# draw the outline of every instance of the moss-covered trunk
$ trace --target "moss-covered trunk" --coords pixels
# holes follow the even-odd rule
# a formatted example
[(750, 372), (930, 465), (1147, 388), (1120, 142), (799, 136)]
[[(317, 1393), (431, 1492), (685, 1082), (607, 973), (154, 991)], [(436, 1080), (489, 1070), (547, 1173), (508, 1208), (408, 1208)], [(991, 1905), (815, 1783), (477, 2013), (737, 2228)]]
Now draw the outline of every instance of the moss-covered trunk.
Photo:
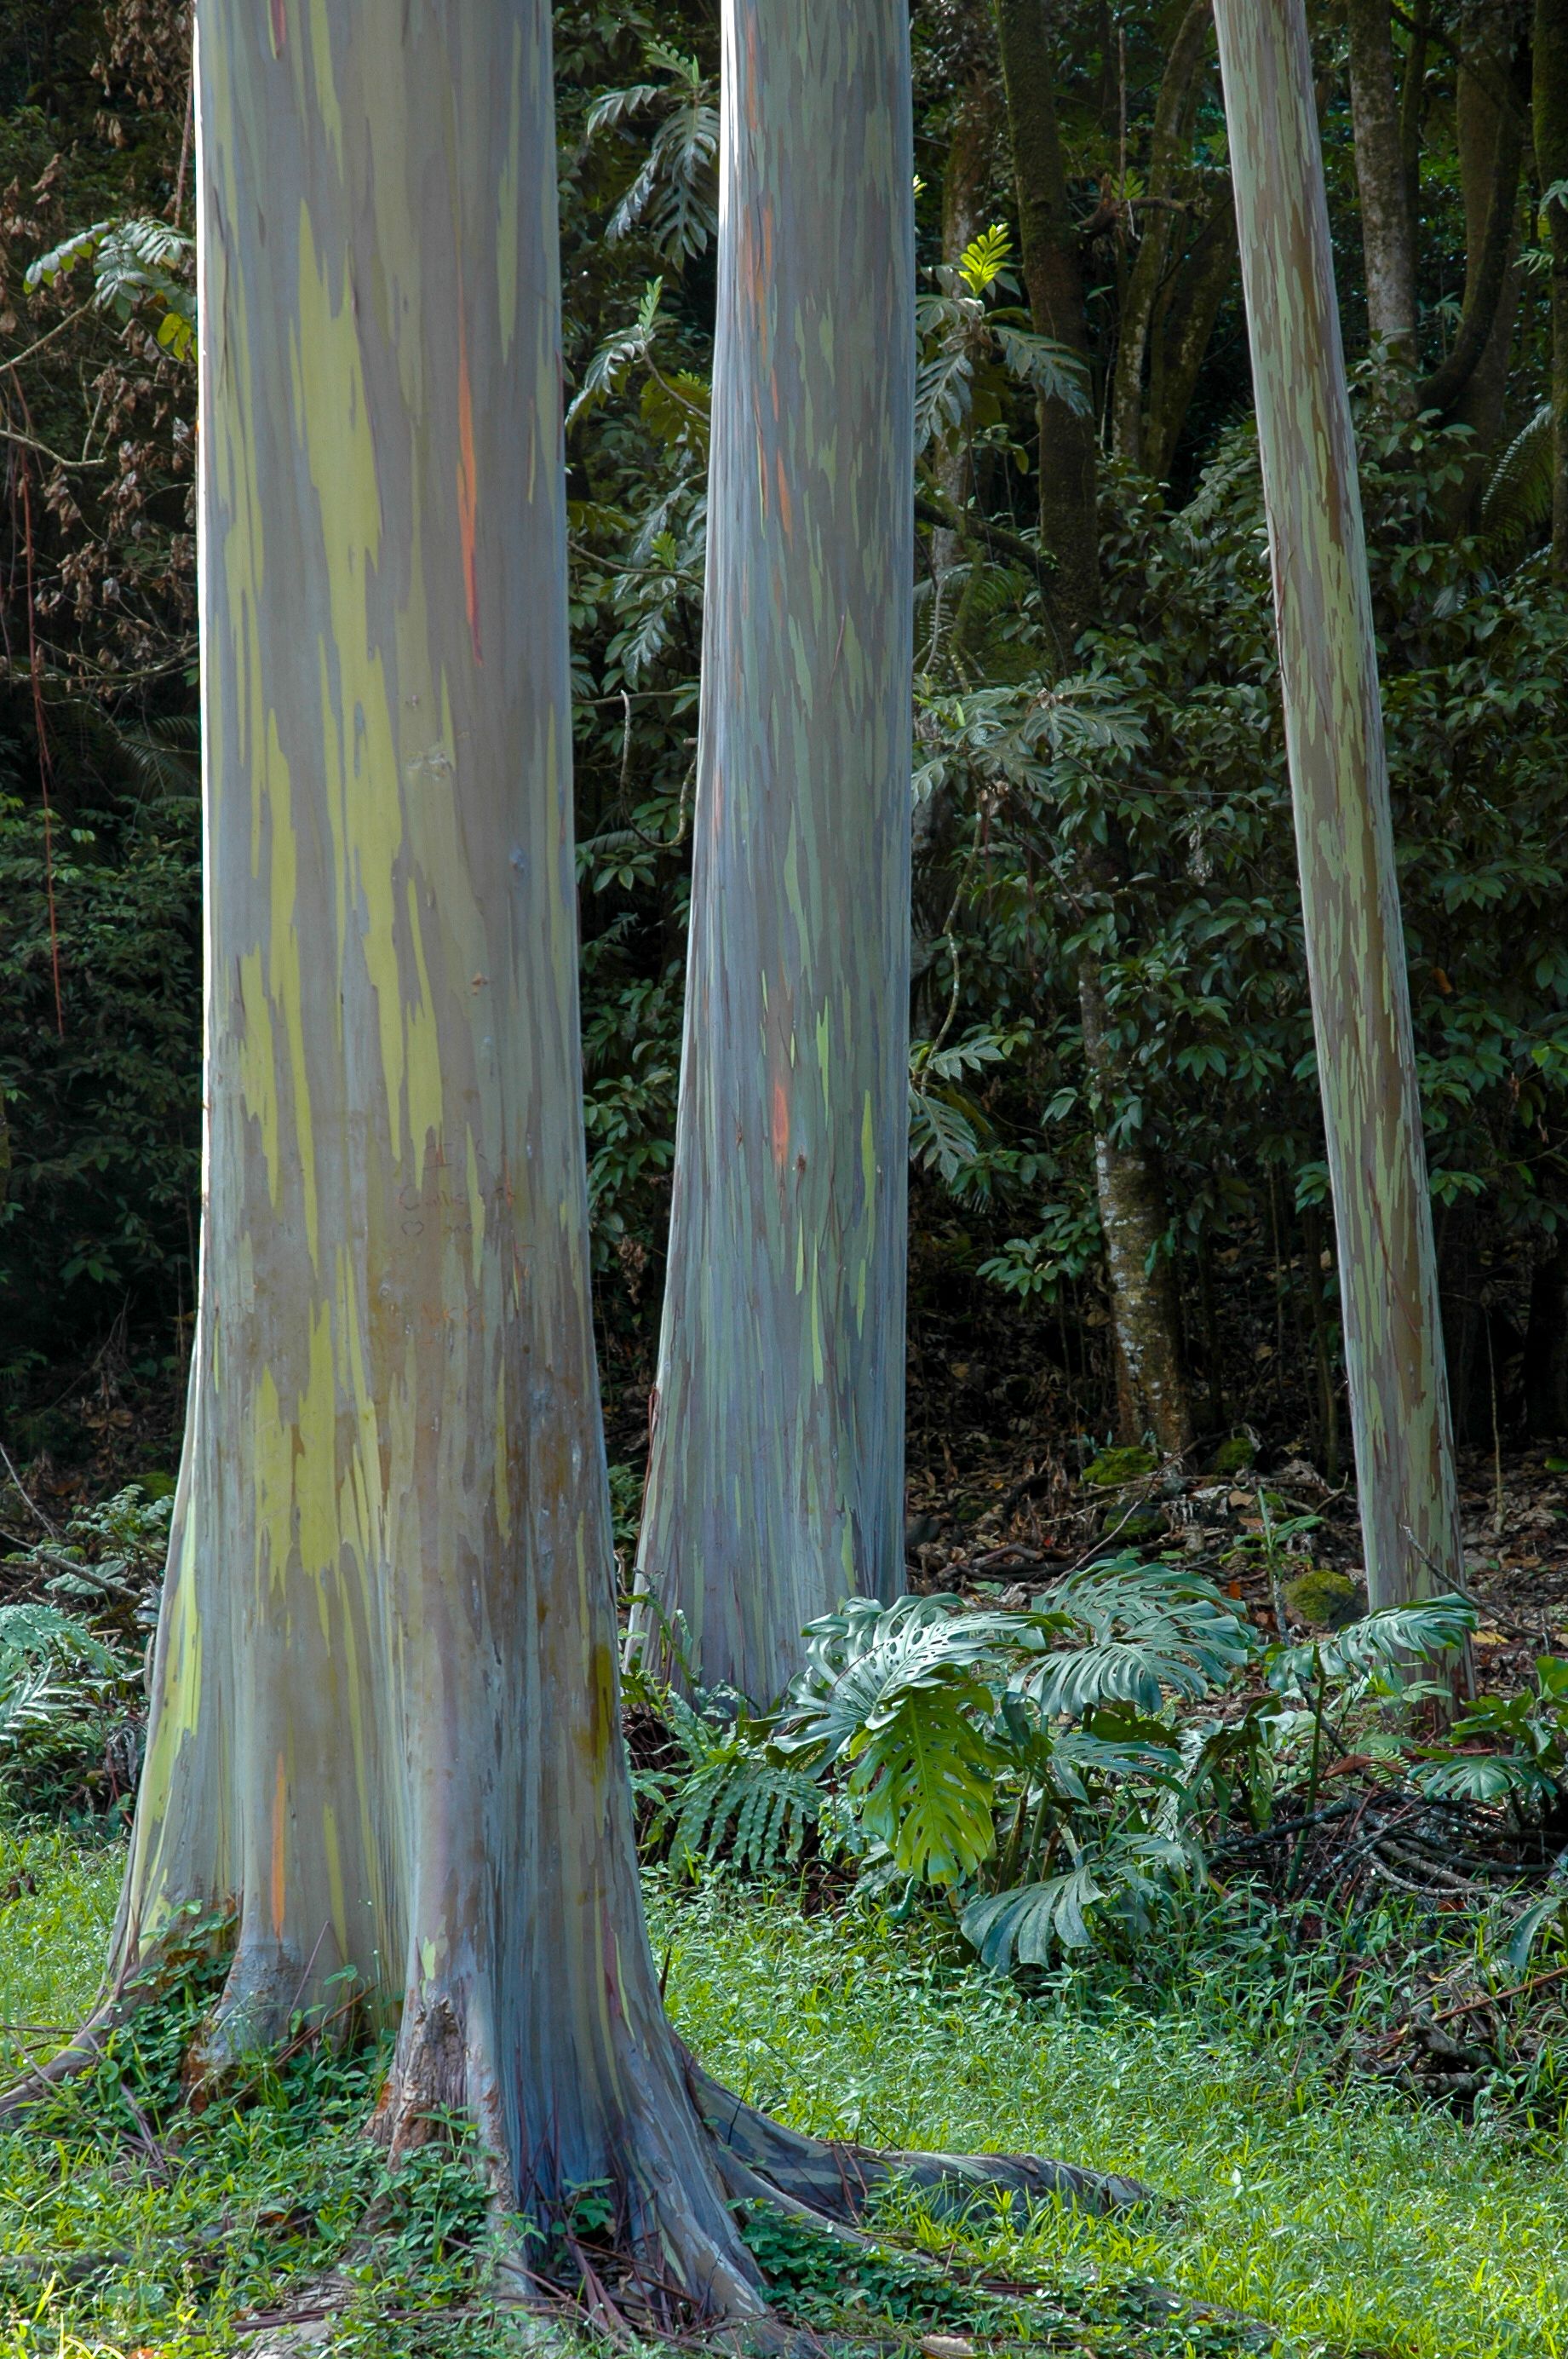
[(1398, 890), (1371, 605), (1303, 0), (1216, 0), (1272, 558), (1281, 667), (1317, 1057), (1337, 1233), (1343, 1321), (1368, 1580), (1374, 1605), (1459, 1583), (1463, 1570), (1432, 1227)]
[(800, 1665), (802, 1626), (854, 1591), (890, 1599), (903, 1584), (904, 1273), (907, 1171), (914, 361), (913, 163), (907, 15), (902, 0), (730, 0), (725, 8), (718, 314), (691, 930), (667, 1280), (639, 1567), (657, 1610), (638, 1613), (634, 1644), (683, 1615), (685, 1660), (696, 1678), (772, 1701)]

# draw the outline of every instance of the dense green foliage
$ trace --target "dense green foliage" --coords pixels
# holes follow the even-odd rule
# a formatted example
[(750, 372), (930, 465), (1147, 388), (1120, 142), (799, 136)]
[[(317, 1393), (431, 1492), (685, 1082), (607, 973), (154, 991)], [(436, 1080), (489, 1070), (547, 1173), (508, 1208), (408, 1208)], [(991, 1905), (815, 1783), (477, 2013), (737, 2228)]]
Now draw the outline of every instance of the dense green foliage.
[[(1458, 1596), (1372, 1613), (1301, 1644), (1260, 1645), (1250, 1621), (1204, 1575), (1123, 1555), (1060, 1580), (1028, 1610), (968, 1610), (957, 1596), (907, 1596), (887, 1609), (858, 1598), (808, 1629), (806, 1660), (774, 1714), (727, 1713), (723, 1697), (647, 1696), (678, 1757), (640, 1772), (653, 1840), (681, 1867), (719, 1857), (756, 1873), (814, 1858), (847, 1864), (862, 1894), (939, 1895), (989, 1966), (1044, 1966), (1101, 1940), (1127, 1956), (1233, 1848), (1239, 1859), (1273, 1826), (1312, 1826), (1324, 1799), (1323, 1771), (1350, 1752), (1426, 1798), (1509, 1803), (1523, 1816), (1562, 1805), (1561, 1664), (1543, 1659), (1535, 1699), (1482, 1703), (1455, 1727), (1454, 1742), (1413, 1741), (1410, 1710), (1435, 1686), (1416, 1672), (1475, 1629), (1475, 1609)], [(1559, 1906), (1552, 1899), (1511, 1917), (1497, 1940), (1526, 1930), (1519, 1962)], [(1484, 1734), (1498, 1745), (1482, 1756), (1454, 1748)]]
[[(1093, 322), (1088, 373), (1031, 328), (1017, 274), (1005, 129), (994, 106), (977, 142), (960, 123), (966, 76), (992, 74), (986, 11), (945, 0), (916, 9), (921, 304), (914, 1037), (915, 1321), (992, 1296), (1034, 1366), (1029, 1412), (1103, 1432), (1113, 1414), (1091, 1152), (1095, 1129), (1147, 1143), (1165, 1187), (1186, 1354), (1213, 1430), (1246, 1414), (1339, 1457), (1336, 1299), (1258, 486), (1235, 284), (1227, 281), (1163, 490), (1115, 462), (1102, 480), (1103, 628), (1065, 644), (1033, 516), (1041, 392), (1104, 410), (1140, 236), (1148, 139), (1175, 9), (1061, 10), (1058, 98)], [(11, 0), (0, 13), (1, 336), (44, 346), (7, 380), (10, 658), (0, 712), (0, 1076), (12, 1171), (0, 1218), (1, 1376), (15, 1411), (39, 1405), (36, 1371), (121, 1340), (117, 1367), (177, 1374), (193, 1279), (197, 1045), (194, 807), (172, 760), (190, 691), (189, 183), (178, 0), (38, 9)], [(1537, 1365), (1562, 1290), (1555, 1245), (1568, 1227), (1568, 799), (1563, 678), (1568, 610), (1541, 553), (1547, 312), (1531, 190), (1519, 185), (1513, 332), (1493, 396), (1412, 423), (1390, 415), (1361, 372), (1361, 447), (1446, 1318), (1461, 1431), (1559, 1417)], [(702, 9), (608, 10), (579, 0), (557, 11), (588, 1092), (600, 1315), (613, 1379), (644, 1377), (662, 1265), (681, 994), (703, 560), (717, 92), (712, 26)], [(1478, 29), (1453, 7), (1420, 60), (1422, 332), (1428, 363), (1450, 337), (1466, 246), (1454, 103)], [(1316, 27), (1346, 338), (1358, 349), (1360, 277), (1342, 25), (1324, 8)], [(1206, 66), (1195, 84), (1179, 202), (1205, 220), (1228, 200), (1217, 81)], [(1115, 1038), (1113, 1103), (1085, 1071), (1075, 976), (1085, 942), (1099, 958)], [(963, 137), (983, 233), (945, 255), (943, 209)], [(1108, 881), (1084, 854), (1108, 842), (1127, 854)]]

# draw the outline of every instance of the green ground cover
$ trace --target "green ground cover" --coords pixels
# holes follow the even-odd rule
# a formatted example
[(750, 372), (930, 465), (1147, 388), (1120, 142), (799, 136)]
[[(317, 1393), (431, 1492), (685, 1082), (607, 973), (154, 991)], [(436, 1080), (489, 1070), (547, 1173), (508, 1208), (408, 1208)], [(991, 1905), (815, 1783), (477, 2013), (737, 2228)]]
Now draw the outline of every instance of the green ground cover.
[[(1038, 2216), (1030, 2233), (975, 2248), (1004, 2274), (1042, 2277), (1080, 2324), (1054, 2347), (1105, 2354), (1196, 2354), (1236, 2346), (1221, 2326), (1134, 2327), (1127, 2281), (1153, 2278), (1190, 2299), (1272, 2321), (1292, 2353), (1402, 2359), (1503, 2359), (1568, 2353), (1568, 2176), (1559, 2146), (1328, 2081), (1287, 2000), (1262, 2023), (1238, 1959), (1196, 1958), (1182, 2008), (1106, 1995), (1103, 1979), (1031, 2000), (970, 1965), (929, 1920), (895, 1930), (865, 1915), (802, 1917), (789, 1897), (721, 1881), (698, 1889), (650, 1880), (654, 1928), (676, 2023), (729, 2084), (806, 2128), (884, 2144), (1028, 2148), (1134, 2173), (1161, 2190), (1168, 2208), (1132, 2223)], [(203, 1997), (195, 1990), (43, 2124), (0, 2139), (0, 2359), (202, 2359), (236, 2348), (235, 2315), (264, 2316), (306, 2280), (332, 2282), (333, 2350), (377, 2359), (503, 2351), (514, 2338), (477, 2288), (472, 2257), (481, 2205), (460, 2157), (430, 2154), (394, 2181), (355, 2133), (374, 2089), (376, 2057), (348, 2064), (309, 2050), (258, 2073), (243, 2097), (162, 2135), (179, 2043)], [(49, 2025), (68, 2021), (91, 1999), (114, 1900), (119, 1853), (71, 1851), (56, 1838), (5, 1836), (0, 1886), (0, 2024)], [(907, 2221), (905, 2229), (938, 2246), (942, 2232)]]
[(669, 1999), (677, 2023), (720, 2079), (805, 2128), (878, 2144), (1031, 2149), (1137, 2176), (1170, 2198), (1175, 2212), (1136, 2225), (1042, 2215), (1032, 2236), (996, 2253), (1019, 2267), (1076, 2261), (1149, 2274), (1189, 2296), (1270, 2320), (1304, 2353), (1396, 2353), (1403, 2359), (1553, 2359), (1568, 2351), (1568, 2169), (1561, 2151), (1362, 2089), (1326, 2082), (1286, 2014), (1264, 2038), (1248, 2027), (1245, 1967), (1214, 1959), (1184, 2013), (1029, 2002), (974, 1968), (946, 1963), (914, 1929), (900, 1937), (737, 1894), (731, 1885), (680, 1902), (654, 1894), (655, 1938), (670, 1947)]

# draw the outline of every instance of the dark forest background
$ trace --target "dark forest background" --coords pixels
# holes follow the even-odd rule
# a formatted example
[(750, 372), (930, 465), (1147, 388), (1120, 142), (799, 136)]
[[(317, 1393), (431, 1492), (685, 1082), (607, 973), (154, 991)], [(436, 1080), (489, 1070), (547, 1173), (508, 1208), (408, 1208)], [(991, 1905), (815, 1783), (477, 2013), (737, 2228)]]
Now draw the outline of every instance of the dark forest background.
[[(1205, 1447), (1241, 1428), (1346, 1471), (1336, 1297), (1222, 112), (1211, 41), (1173, 89), (1180, 5), (1061, 0), (1056, 90), (1100, 449), (1100, 624), (1073, 644), (1038, 516), (1039, 397), (1053, 383), (1016, 271), (1017, 200), (989, 9), (977, 0), (920, 0), (914, 9), (921, 308), (911, 1413), (915, 1456), (935, 1464), (1126, 1432), (1095, 1194), (1096, 1139), (1135, 1152), (1162, 1208), (1159, 1263)], [(197, 433), (188, 12), (172, 0), (0, 0), (0, 1430), (19, 1457), (167, 1467), (181, 1409), (199, 1226), (200, 849), (192, 462)], [(1422, 372), (1433, 382), (1466, 332), (1481, 358), (1435, 406), (1404, 413), (1368, 347), (1342, 9), (1311, 8), (1346, 342), (1355, 385), (1448, 1352), (1460, 1440), (1491, 1449), (1568, 1433), (1568, 593), (1550, 568), (1550, 251), (1531, 133), (1528, 8), (1439, 0), (1395, 12), (1400, 117), (1416, 209)], [(568, 0), (557, 11), (586, 1060), (598, 1300), (614, 1460), (636, 1458), (658, 1317), (678, 1046), (700, 626), (717, 93), (717, 11), (692, 0), (640, 8)], [(1078, 979), (1086, 947), (1097, 960), (1116, 1054), (1086, 1069)], [(1092, 843), (1116, 847), (1114, 884), (1086, 890)]]

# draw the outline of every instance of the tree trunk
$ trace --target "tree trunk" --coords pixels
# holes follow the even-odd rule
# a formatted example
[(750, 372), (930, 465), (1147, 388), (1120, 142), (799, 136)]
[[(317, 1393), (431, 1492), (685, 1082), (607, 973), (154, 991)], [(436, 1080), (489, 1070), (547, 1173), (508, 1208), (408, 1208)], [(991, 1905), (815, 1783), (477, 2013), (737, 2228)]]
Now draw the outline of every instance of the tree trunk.
[(1475, 389), (1482, 408), (1500, 403), (1499, 351), (1504, 363), (1518, 288), (1515, 280), (1516, 219), (1526, 124), (1523, 106), (1509, 103), (1515, 45), (1512, 33), (1501, 27), (1479, 46), (1476, 71), (1460, 69), (1455, 103), (1456, 135), (1465, 219), (1466, 272), (1460, 321), (1449, 354), (1417, 386), (1417, 408), (1456, 415), (1477, 371), (1482, 371), (1483, 386)]
[[(205, 1216), (198, 1348), (156, 1661), (150, 1739), (115, 1946), (120, 1993), (189, 1919), (235, 1913), (233, 1963), (201, 2059), (210, 2071), (322, 2002), (339, 1973), (400, 2030), (377, 2127), (395, 2150), (437, 2134), (449, 2108), (473, 2118), (503, 2207), (556, 2228), (584, 2185), (608, 2189), (639, 2325), (659, 2333), (767, 2308), (730, 2206), (779, 2191), (843, 2218), (889, 2175), (1114, 2203), (1130, 2186), (1031, 2160), (861, 2156), (773, 2125), (703, 2079), (665, 2021), (643, 1919), (617, 1702), (612, 1549), (590, 1325), (579, 1044), (549, 9), (537, 0), (503, 11), (433, 0), (393, 21), (341, 6), (302, 24), (297, 0), (199, 0), (200, 527), (207, 902)], [(0, 2104), (10, 2110), (93, 2054), (91, 2031)]]
[(1414, 0), (1409, 17), (1411, 31), (1400, 95), (1400, 143), (1413, 254), (1421, 212), (1421, 155), (1426, 115), (1426, 78), (1430, 47), (1432, 0)]
[(609, 2180), (623, 2206), (627, 2244), (704, 2306), (762, 2308), (663, 2007), (643, 1925), (617, 1708), (612, 1554), (590, 1320), (579, 1046), (549, 14), (542, 0), (499, 11), (434, 0), (404, 16), (200, 0), (201, 534), (207, 916), (205, 1214), (199, 1327), (144, 1780), (116, 1943), (124, 1973), (192, 1908), (238, 1908), (237, 1945), (205, 2063), (274, 2037), (344, 1968), (401, 2028), (384, 2124), (395, 2145), (417, 2141), (437, 2106), (473, 2115), (508, 2203), (545, 2216), (577, 2185)]
[(1112, 1102), (1121, 1073), (1121, 1061), (1108, 1034), (1108, 1016), (1097, 963), (1091, 955), (1079, 969), (1079, 1004), (1094, 1112), (1097, 1190), (1118, 1354), (1119, 1429), (1122, 1440), (1136, 1443), (1149, 1430), (1167, 1455), (1182, 1453), (1193, 1440), (1192, 1418), (1180, 1344), (1179, 1309), (1168, 1245), (1169, 1213), (1156, 1169), (1144, 1147), (1122, 1146), (1112, 1135)]
[(1552, 568), (1558, 580), (1568, 579), (1568, 0), (1536, 0), (1533, 33), (1533, 109), (1536, 171), (1542, 190), (1563, 190), (1546, 210), (1551, 259), (1552, 399), (1553, 433)]
[(1395, 864), (1369, 590), (1303, 0), (1216, 0), (1272, 557), (1285, 724), (1294, 805), (1311, 995), (1337, 1233), (1345, 1343), (1369, 1596), (1377, 1606), (1459, 1582), (1463, 1571), (1432, 1228)]
[[(1106, 1242), (1108, 1288), (1120, 1374), (1119, 1419), (1128, 1440), (1151, 1428), (1168, 1450), (1184, 1449), (1192, 1437), (1169, 1265), (1152, 1246), (1168, 1229), (1157, 1170), (1141, 1144), (1120, 1145), (1109, 1132), (1110, 1114), (1123, 1079), (1117, 1044), (1108, 1028), (1098, 958), (1090, 952), (1079, 966), (1080, 1018), (1092, 1094), (1097, 1103), (1095, 1148), (1098, 1202)], [(1044, 0), (998, 0), (999, 41), (1019, 202), (1022, 269), (1034, 328), (1087, 358), (1088, 348), (1076, 228), (1072, 217), (1054, 104), (1049, 15)], [(1099, 620), (1101, 606), (1097, 488), (1098, 457), (1093, 418), (1054, 399), (1040, 403), (1040, 515), (1042, 541), (1056, 560), (1054, 590), (1070, 644)], [(1114, 849), (1085, 856), (1085, 893), (1115, 894), (1119, 859)]]
[(695, 866), (670, 1252), (639, 1567), (658, 1611), (639, 1613), (633, 1643), (643, 1647), (679, 1613), (691, 1674), (771, 1701), (800, 1665), (802, 1627), (854, 1591), (889, 1600), (902, 1588), (913, 530), (913, 168), (906, 10), (899, 0), (798, 9), (790, 0), (732, 0), (726, 10), (721, 224)]
[(1413, 226), (1402, 142), (1390, 0), (1347, 0), (1350, 82), (1357, 177), (1360, 210), (1369, 337), (1387, 357), (1390, 388), (1404, 408), (1413, 397), (1411, 381), (1416, 360), (1416, 306)]
[[(988, 225), (987, 205), (997, 124), (994, 60), (970, 60), (955, 97), (942, 191), (942, 259), (953, 267)], [(939, 491), (958, 513), (966, 512), (973, 487), (973, 461), (969, 438), (965, 432), (939, 455), (935, 471)], [(940, 595), (944, 576), (962, 557), (963, 544), (958, 531), (944, 527), (934, 531), (931, 543), (932, 566)], [(981, 11), (976, 6), (973, 48), (983, 38)]]
[(1227, 187), (1221, 194), (1159, 302), (1151, 340), (1151, 373), (1142, 447), (1144, 470), (1156, 483), (1168, 481), (1219, 310), (1232, 281), (1238, 257), (1234, 204)]
[(1459, 338), (1472, 303), (1482, 306), (1499, 217), (1505, 224), (1502, 276), (1489, 323), (1472, 369), (1452, 403), (1452, 419), (1471, 429), (1470, 453), (1461, 485), (1449, 495), (1448, 507), (1456, 528), (1468, 526), (1487, 474), (1487, 458), (1504, 439), (1509, 356), (1519, 309), (1518, 201), (1526, 130), (1526, 107), (1504, 104), (1513, 75), (1513, 38), (1497, 35), (1480, 52), (1486, 70), (1486, 84), (1472, 74), (1461, 72), (1456, 95), (1456, 138), (1465, 220), (1466, 286)]
[(1552, 1244), (1533, 1274), (1524, 1357), (1524, 1386), (1527, 1426), (1532, 1439), (1557, 1439), (1568, 1435), (1568, 1241)]
[(1144, 372), (1158, 301), (1166, 279), (1176, 223), (1172, 209), (1187, 159), (1196, 91), (1212, 29), (1212, 0), (1190, 0), (1173, 38), (1157, 98), (1152, 136), (1148, 185), (1152, 205), (1143, 212), (1141, 236), (1120, 309), (1111, 403), (1111, 438), (1114, 452), (1133, 466), (1144, 465)]
[[(1054, 65), (1047, 0), (997, 0), (999, 45), (1020, 212), (1022, 267), (1034, 329), (1089, 360), (1077, 232), (1066, 185), (1053, 88)], [(1069, 644), (1100, 618), (1101, 603), (1098, 520), (1096, 429), (1091, 407), (1077, 410), (1054, 397), (1040, 402), (1040, 519), (1042, 542), (1054, 560), (1056, 594), (1066, 623)]]
[(1483, 1293), (1484, 1275), (1479, 1258), (1478, 1210), (1472, 1201), (1459, 1200), (1444, 1206), (1438, 1224), (1437, 1255), (1440, 1307), (1452, 1425), (1456, 1445), (1484, 1447), (1491, 1439), (1494, 1409), (1488, 1347), (1489, 1310)]

